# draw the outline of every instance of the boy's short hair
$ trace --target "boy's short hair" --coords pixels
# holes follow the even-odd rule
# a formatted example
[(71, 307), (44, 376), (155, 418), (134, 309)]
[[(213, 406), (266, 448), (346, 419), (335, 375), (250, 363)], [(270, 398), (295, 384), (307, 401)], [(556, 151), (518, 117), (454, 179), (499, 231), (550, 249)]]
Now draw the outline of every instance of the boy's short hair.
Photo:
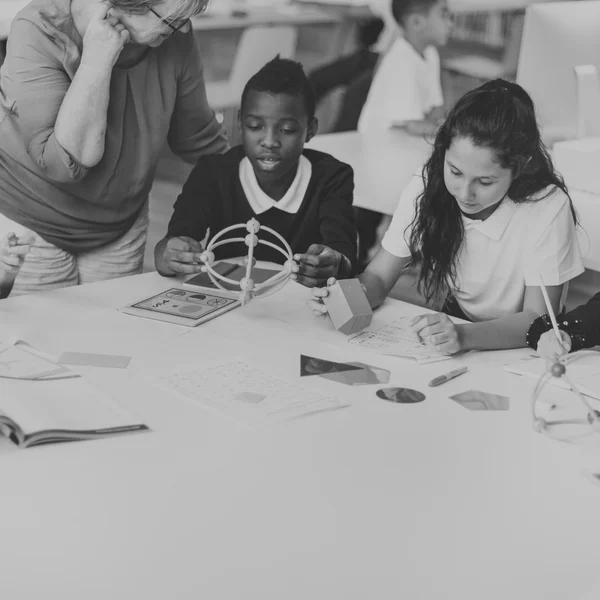
[(394, 18), (398, 24), (402, 26), (410, 15), (415, 13), (427, 15), (432, 8), (439, 0), (391, 0), (391, 10)]
[(314, 88), (305, 73), (301, 63), (288, 59), (284, 59), (278, 55), (265, 65), (249, 79), (242, 93), (241, 108), (243, 110), (247, 96), (250, 91), (261, 92), (272, 94), (284, 94), (298, 97), (302, 97), (309, 122), (314, 118), (316, 102)]

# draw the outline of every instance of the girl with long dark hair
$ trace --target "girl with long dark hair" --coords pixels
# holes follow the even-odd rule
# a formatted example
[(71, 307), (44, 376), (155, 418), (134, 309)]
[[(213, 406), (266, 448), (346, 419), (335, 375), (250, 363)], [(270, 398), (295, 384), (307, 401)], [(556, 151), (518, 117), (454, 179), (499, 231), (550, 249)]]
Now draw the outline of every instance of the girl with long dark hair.
[[(423, 341), (432, 345), (441, 353), (452, 354), (462, 350), (525, 347), (528, 328), (535, 318), (546, 312), (540, 284), (545, 286), (554, 309), (560, 313), (569, 281), (584, 271), (576, 235), (576, 216), (564, 182), (554, 170), (551, 160), (541, 140), (532, 100), (519, 85), (498, 79), (487, 83), (467, 93), (458, 101), (437, 133), (432, 153), (420, 176), (415, 176), (404, 192), (378, 254), (359, 277), (372, 307), (378, 307), (398, 281), (400, 289), (410, 284), (407, 272), (415, 273), (417, 289), (428, 307), (441, 311), (414, 318), (412, 326)], [(316, 299), (310, 304), (316, 314), (324, 314), (327, 310), (319, 300), (328, 293), (326, 288), (313, 290)], [(455, 325), (448, 315), (464, 318), (472, 323)]]

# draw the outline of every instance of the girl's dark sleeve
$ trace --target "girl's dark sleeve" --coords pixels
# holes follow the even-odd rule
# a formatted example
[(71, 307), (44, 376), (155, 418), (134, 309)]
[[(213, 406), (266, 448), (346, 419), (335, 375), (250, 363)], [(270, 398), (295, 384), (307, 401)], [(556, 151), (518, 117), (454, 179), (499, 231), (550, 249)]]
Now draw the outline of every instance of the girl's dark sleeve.
[(214, 227), (214, 207), (220, 205), (218, 188), (214, 177), (215, 169), (211, 167), (210, 160), (206, 158), (200, 158), (190, 174), (183, 188), (174, 205), (174, 211), (168, 226), (167, 237), (178, 237), (187, 236), (199, 241), (204, 239), (207, 229)]
[(352, 205), (354, 190), (353, 169), (342, 162), (332, 172), (324, 188), (324, 195), (320, 203), (320, 233), (323, 244), (347, 257), (351, 264), (351, 276), (356, 275), (357, 263), (357, 234), (354, 213)]
[(568, 331), (567, 327), (571, 327), (578, 330), (578, 334), (582, 337), (581, 343), (583, 348), (589, 348), (600, 345), (600, 292), (592, 297), (586, 304), (579, 306), (565, 315), (561, 322), (568, 322), (568, 326), (562, 325)]
[[(557, 321), (559, 328), (568, 333), (571, 339), (571, 352), (600, 345), (600, 293), (597, 293), (585, 304), (579, 306), (573, 310), (558, 316)], [(534, 320), (527, 335), (527, 344), (537, 350), (537, 344), (541, 335), (552, 328), (552, 324), (548, 315), (543, 315)]]

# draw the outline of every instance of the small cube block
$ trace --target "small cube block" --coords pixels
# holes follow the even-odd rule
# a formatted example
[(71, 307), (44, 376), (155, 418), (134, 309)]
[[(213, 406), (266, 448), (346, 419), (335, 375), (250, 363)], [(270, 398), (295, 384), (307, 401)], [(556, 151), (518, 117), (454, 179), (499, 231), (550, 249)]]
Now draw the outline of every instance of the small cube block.
[(345, 280), (339, 280), (332, 286), (328, 287), (329, 292), (328, 296), (324, 298), (324, 303), (334, 326), (337, 330), (347, 335), (357, 332), (367, 327), (371, 322), (373, 313), (363, 289), (358, 279), (347, 279)]

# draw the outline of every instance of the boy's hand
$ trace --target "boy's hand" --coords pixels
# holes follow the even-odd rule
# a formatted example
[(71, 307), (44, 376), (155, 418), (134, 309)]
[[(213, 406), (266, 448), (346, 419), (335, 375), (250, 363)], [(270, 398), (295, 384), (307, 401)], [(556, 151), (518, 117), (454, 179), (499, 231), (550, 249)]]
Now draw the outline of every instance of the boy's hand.
[(192, 274), (201, 272), (202, 265), (199, 259), (203, 249), (200, 243), (192, 238), (185, 236), (168, 238), (163, 254), (163, 266), (169, 270), (176, 274)]
[(293, 256), (297, 264), (293, 265), (292, 270), (292, 278), (307, 287), (318, 287), (326, 285), (328, 279), (332, 277), (338, 277), (340, 268), (347, 259), (340, 253), (322, 244), (312, 244), (305, 254), (297, 254)]

